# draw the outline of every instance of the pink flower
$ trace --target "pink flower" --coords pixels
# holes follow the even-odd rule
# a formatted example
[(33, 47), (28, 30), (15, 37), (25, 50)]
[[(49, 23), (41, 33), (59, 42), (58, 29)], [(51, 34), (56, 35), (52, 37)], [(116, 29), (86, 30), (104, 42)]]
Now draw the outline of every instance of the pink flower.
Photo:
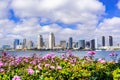
[(67, 52), (71, 54), (72, 52), (72, 50), (68, 50)]
[(2, 56), (7, 56), (7, 54), (8, 53), (4, 52), (3, 51)]
[(98, 62), (99, 62), (103, 64), (107, 63), (106, 62), (106, 61), (100, 58), (99, 60), (98, 58)]
[(25, 59), (25, 62), (28, 62), (28, 59)]
[(55, 67), (54, 66), (50, 66), (50, 69), (55, 69)]
[(75, 58), (74, 57), (73, 62), (76, 63), (77, 59)]
[(3, 72), (6, 71), (2, 68), (1, 67), (0, 72)]
[(34, 70), (30, 68), (29, 70), (28, 68), (28, 74), (32, 75), (33, 73), (34, 75)]
[(14, 80), (21, 80), (20, 76), (15, 76), (11, 79)]
[(63, 60), (65, 58), (65, 54), (63, 54), (61, 56)]
[(110, 56), (118, 56), (118, 54), (116, 54), (113, 50), (113, 52), (108, 55)]
[(63, 68), (61, 66), (57, 66), (57, 69), (60, 70)]
[(36, 65), (36, 61), (31, 61), (30, 64)]
[(49, 64), (45, 64), (45, 67), (49, 67), (51, 65)]
[(94, 51), (89, 51), (88, 54), (91, 55), (95, 55), (97, 53)]
[(104, 60), (102, 60), (101, 63), (104, 64), (107, 62)]
[(4, 66), (3, 65), (3, 64), (0, 60), (0, 67)]
[(55, 57), (55, 54), (53, 53), (48, 53), (50, 54), (45, 54), (47, 55), (43, 56), (43, 59), (50, 59)]
[(38, 66), (38, 69), (41, 70), (42, 70), (42, 68), (39, 64)]
[(112, 58), (112, 59), (115, 63), (116, 62), (118, 54), (116, 54), (114, 51), (108, 55)]
[(76, 60), (78, 59), (75, 58), (71, 60), (70, 59), (70, 63), (76, 63)]

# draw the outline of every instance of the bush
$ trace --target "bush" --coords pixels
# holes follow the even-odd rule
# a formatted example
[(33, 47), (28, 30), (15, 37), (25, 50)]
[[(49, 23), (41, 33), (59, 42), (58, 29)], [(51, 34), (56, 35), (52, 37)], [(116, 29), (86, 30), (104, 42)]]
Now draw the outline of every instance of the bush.
[(66, 56), (62, 55), (61, 57), (54, 56), (56, 55), (52, 53), (46, 55), (42, 57), (34, 55), (30, 57), (14, 57), (6, 55), (2, 55), (0, 58), (0, 79), (3, 80), (114, 80), (112, 79), (118, 80), (120, 77), (120, 67), (119, 69), (120, 63), (110, 62), (108, 62), (103, 59), (94, 60), (94, 58), (95, 52), (92, 52), (92, 55), (89, 51), (89, 56), (86, 56), (82, 59), (81, 59), (78, 57), (76, 57), (70, 53), (69, 52)]

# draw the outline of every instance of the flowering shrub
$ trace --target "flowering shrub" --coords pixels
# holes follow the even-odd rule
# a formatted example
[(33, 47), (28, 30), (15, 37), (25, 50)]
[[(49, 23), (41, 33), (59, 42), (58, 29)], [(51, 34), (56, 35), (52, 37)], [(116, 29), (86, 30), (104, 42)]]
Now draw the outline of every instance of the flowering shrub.
[(120, 63), (116, 63), (112, 61), (113, 62), (109, 62), (103, 59), (94, 60), (94, 55), (97, 53), (93, 51), (89, 51), (88, 54), (87, 58), (80, 59), (80, 58), (73, 55), (72, 56), (72, 52), (70, 52), (65, 55), (68, 55), (64, 57), (64, 55), (63, 55), (60, 57), (55, 56), (55, 54), (51, 53), (44, 56), (43, 57), (34, 55), (35, 56), (27, 57), (15, 57), (7, 55), (4, 55), (0, 56), (0, 80), (113, 80), (113, 79), (117, 73), (119, 71), (118, 68), (120, 67)]
[(21, 76), (15, 76), (11, 79), (14, 80), (21, 80), (20, 77)]
[(108, 55), (112, 58), (112, 59), (115, 63), (118, 55), (118, 54), (113, 51), (113, 52)]

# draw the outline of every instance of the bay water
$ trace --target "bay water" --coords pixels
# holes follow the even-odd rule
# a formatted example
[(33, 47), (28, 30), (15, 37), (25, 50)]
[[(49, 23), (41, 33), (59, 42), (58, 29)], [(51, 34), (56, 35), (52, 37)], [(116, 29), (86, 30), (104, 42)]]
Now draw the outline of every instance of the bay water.
[[(28, 50), (26, 51), (7, 51), (8, 54), (12, 56), (19, 57), (28, 57), (34, 55), (32, 54), (36, 54), (38, 56), (43, 56), (49, 53), (54, 53), (55, 55), (60, 57), (62, 54), (66, 54), (66, 52), (62, 51), (64, 52), (60, 51), (36, 51), (32, 50)], [(108, 61), (111, 61), (112, 60), (109, 55), (112, 51), (97, 51), (96, 50), (95, 59), (99, 58), (103, 58)], [(72, 54), (78, 57), (82, 58), (86, 55), (88, 51), (72, 51)], [(113, 51), (118, 54), (117, 60), (118, 59), (120, 58), (120, 51)], [(2, 53), (3, 52), (0, 52), (0, 56)]]

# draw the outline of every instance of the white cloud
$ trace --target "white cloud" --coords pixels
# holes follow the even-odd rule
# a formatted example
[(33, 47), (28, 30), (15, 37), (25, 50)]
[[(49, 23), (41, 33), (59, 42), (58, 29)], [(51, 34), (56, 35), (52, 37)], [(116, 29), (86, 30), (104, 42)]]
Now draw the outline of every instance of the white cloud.
[(120, 0), (119, 0), (117, 4), (118, 9), (120, 9)]
[(70, 0), (51, 0), (53, 1), (47, 0), (24, 0), (26, 1), (22, 0), (13, 0), (11, 6), (11, 7), (15, 12), (16, 16), (23, 17), (21, 18), (28, 17), (39, 17), (49, 19), (52, 21), (60, 21), (64, 23), (77, 23), (77, 22), (81, 23), (88, 22), (92, 20), (93, 20), (97, 21), (100, 15), (102, 15), (104, 13), (105, 9), (102, 3), (101, 3), (97, 0), (75, 0), (77, 1), (72, 0), (68, 1)]
[[(96, 28), (96, 24), (97, 25), (100, 18), (104, 13), (105, 12), (105, 8), (104, 5), (97, 0), (51, 0), (53, 1), (47, 0), (13, 0), (10, 2), (12, 3), (8, 5), (9, 0), (8, 2), (7, 2), (0, 0), (0, 38), (2, 43), (0, 43), (1, 44), (7, 43), (11, 42), (11, 44), (13, 43), (13, 39), (18, 38), (22, 39), (23, 38), (31, 39), (35, 41), (37, 40), (37, 38), (38, 34), (42, 34), (45, 39), (47, 39), (50, 32), (54, 32), (55, 35), (57, 39), (57, 41), (62, 40), (68, 40), (68, 39), (71, 35), (74, 39), (76, 41), (80, 39), (92, 39), (96, 37), (99, 37), (100, 40), (102, 35), (108, 36), (110, 35), (114, 36), (114, 39), (117, 43), (120, 39), (120, 35), (119, 37), (120, 31), (120, 19), (119, 17), (115, 17), (110, 19), (106, 19), (98, 25), (98, 28)], [(20, 18), (21, 22), (16, 23), (5, 18), (9, 15), (7, 11), (9, 10), (9, 7), (14, 10), (16, 16)], [(61, 22), (67, 24), (75, 24), (78, 26), (76, 28), (72, 29), (68, 27), (66, 28), (64, 28), (54, 22)], [(39, 25), (41, 21), (42, 22), (46, 22), (49, 20), (54, 23), (46, 25), (43, 26)], [(39, 16), (42, 19), (40, 20), (39, 21)]]
[(9, 14), (8, 15), (9, 6), (8, 8), (10, 0), (0, 0), (0, 19), (7, 18)]

